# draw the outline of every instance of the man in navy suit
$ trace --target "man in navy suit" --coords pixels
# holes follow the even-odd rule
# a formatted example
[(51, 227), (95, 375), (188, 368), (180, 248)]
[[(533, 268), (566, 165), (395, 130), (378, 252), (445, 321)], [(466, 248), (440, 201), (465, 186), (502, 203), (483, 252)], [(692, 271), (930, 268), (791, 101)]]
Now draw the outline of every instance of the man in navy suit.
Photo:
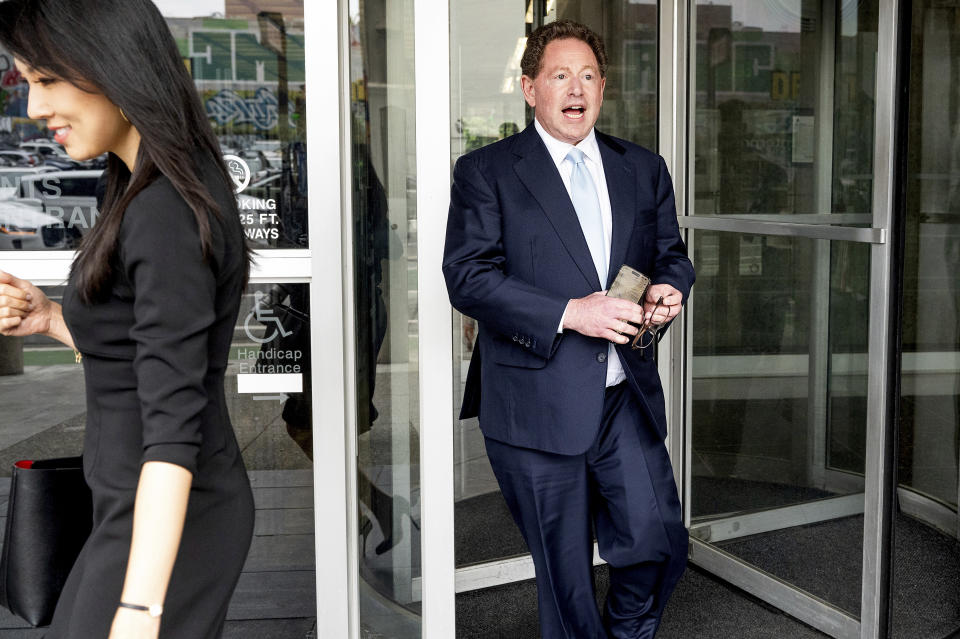
[[(633, 144), (594, 130), (604, 94), (606, 57), (601, 39), (588, 28), (567, 20), (542, 26), (529, 37), (521, 63), (523, 95), (535, 112), (535, 121), (522, 132), (461, 157), (455, 166), (443, 267), (452, 305), (480, 323), (478, 341), (469, 371), (461, 418), (478, 415), (490, 460), (504, 496), (533, 556), (536, 571), (541, 632), (546, 639), (640, 638), (654, 636), (664, 606), (686, 564), (688, 540), (664, 439), (666, 432), (664, 400), (652, 347), (636, 350), (629, 345), (641, 324), (663, 325), (676, 317), (694, 282), (694, 273), (678, 228), (671, 182), (662, 157)], [(648, 275), (653, 281), (641, 305), (604, 295), (623, 263)], [(610, 566), (610, 587), (602, 616), (595, 603), (592, 564), (593, 530), (601, 556)]]

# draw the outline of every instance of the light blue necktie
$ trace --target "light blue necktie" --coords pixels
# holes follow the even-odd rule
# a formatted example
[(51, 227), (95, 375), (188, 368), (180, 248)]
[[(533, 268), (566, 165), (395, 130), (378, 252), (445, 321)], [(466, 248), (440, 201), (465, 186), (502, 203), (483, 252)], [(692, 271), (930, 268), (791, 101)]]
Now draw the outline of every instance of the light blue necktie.
[(601, 288), (605, 287), (607, 278), (607, 261), (601, 212), (598, 194), (593, 179), (584, 161), (584, 154), (580, 149), (572, 147), (565, 159), (573, 165), (570, 180), (570, 196), (576, 212), (601, 283)]

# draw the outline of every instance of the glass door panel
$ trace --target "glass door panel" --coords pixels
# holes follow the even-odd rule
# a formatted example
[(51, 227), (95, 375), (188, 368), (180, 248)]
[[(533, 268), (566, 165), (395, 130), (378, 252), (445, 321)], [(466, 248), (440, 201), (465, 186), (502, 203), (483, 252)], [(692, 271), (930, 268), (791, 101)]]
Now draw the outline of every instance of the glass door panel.
[(723, 551), (730, 562), (747, 564), (856, 617), (860, 614), (864, 523), (870, 259), (870, 243), (837, 240), (815, 226), (869, 227), (872, 223), (873, 155), (878, 3), (825, 0), (717, 4), (699, 0), (695, 7), (695, 62), (691, 80), (695, 107), (693, 138), (693, 256), (699, 278), (691, 296), (692, 347), (691, 430), (691, 537)]
[(905, 145), (907, 173), (903, 275), (903, 308), (899, 454), (898, 465), (899, 501), (895, 532), (893, 637), (943, 637), (960, 630), (960, 522), (957, 515), (958, 493), (958, 448), (960, 440), (960, 287), (956, 273), (960, 265), (960, 216), (957, 212), (957, 185), (960, 180), (960, 105), (949, 87), (960, 77), (960, 9), (929, 0), (913, 3), (909, 75), (909, 128)]
[(960, 412), (957, 357), (960, 350), (960, 280), (956, 277), (960, 261), (960, 215), (957, 211), (956, 183), (960, 175), (960, 154), (953, 148), (960, 135), (960, 107), (937, 79), (960, 77), (960, 11), (955, 7), (940, 7), (929, 1), (914, 6), (910, 81), (911, 85), (906, 254), (904, 265), (904, 348), (899, 482), (956, 510), (958, 499), (957, 441)]
[[(527, 108), (522, 94), (520, 62), (527, 36), (534, 28), (534, 3), (523, 0), (451, 2), (451, 119), (454, 125), (451, 149), (454, 160), (464, 154), (522, 130), (528, 122)], [(476, 337), (475, 320), (453, 311), (454, 383), (455, 562), (458, 567), (526, 554), (525, 544), (510, 515), (486, 456), (483, 437), (476, 418), (457, 420)]]
[[(711, 543), (748, 562), (854, 613), (859, 610), (861, 572), (866, 373), (868, 246), (845, 242), (697, 231), (694, 255), (701, 255), (704, 247), (718, 247), (721, 258), (715, 267), (701, 266), (693, 299), (693, 381), (692, 536)], [(829, 276), (822, 291), (814, 276), (826, 269)]]
[(414, 58), (413, 33), (414, 1), (352, 0), (348, 3), (349, 15), (351, 103), (350, 130), (352, 209), (353, 278), (357, 445), (357, 477), (360, 597), (360, 636), (388, 636), (403, 639), (421, 636), (420, 599), (421, 559), (419, 501), (419, 445), (417, 273), (418, 263), (417, 238)]

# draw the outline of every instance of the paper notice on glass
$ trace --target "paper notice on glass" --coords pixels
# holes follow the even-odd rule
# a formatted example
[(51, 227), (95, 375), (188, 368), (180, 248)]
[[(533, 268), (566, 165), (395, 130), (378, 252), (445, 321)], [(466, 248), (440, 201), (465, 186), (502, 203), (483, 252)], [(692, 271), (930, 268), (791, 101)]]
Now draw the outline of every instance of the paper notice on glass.
[(620, 268), (615, 279), (607, 293), (608, 296), (624, 299), (638, 304), (643, 298), (645, 292), (651, 281), (650, 278), (639, 271), (629, 266), (624, 264)]
[(815, 120), (814, 116), (793, 116), (792, 121), (792, 162), (800, 164), (810, 163), (814, 162), (815, 156)]

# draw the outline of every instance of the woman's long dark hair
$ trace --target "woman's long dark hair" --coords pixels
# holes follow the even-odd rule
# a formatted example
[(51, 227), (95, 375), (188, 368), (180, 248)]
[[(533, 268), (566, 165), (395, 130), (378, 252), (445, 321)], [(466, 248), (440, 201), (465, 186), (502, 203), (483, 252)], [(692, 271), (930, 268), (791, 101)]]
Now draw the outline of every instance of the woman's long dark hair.
[[(164, 175), (194, 211), (204, 256), (208, 258), (211, 245), (210, 215), (238, 215), (234, 199), (230, 211), (222, 211), (200, 178), (194, 158), (206, 156), (213, 161), (231, 194), (234, 186), (224, 165), (219, 144), (167, 24), (154, 3), (149, 0), (7, 0), (0, 3), (0, 41), (13, 55), (38, 71), (66, 80), (82, 89), (98, 91), (119, 107), (142, 137), (133, 174), (117, 156), (109, 153), (106, 194), (94, 232), (86, 233), (73, 268), (80, 298), (89, 303), (99, 298), (108, 290), (113, 274), (114, 256), (124, 211), (134, 197), (160, 175)], [(251, 253), (244, 242), (248, 270)]]

